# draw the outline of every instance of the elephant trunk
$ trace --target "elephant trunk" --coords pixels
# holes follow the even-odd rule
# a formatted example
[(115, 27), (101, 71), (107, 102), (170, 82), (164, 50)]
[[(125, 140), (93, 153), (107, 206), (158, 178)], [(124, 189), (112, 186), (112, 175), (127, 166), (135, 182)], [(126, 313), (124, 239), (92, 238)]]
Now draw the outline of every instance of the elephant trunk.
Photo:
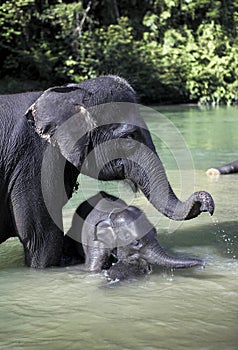
[(141, 190), (153, 206), (164, 215), (174, 220), (188, 220), (197, 216), (202, 212), (209, 212), (211, 216), (214, 211), (214, 202), (210, 194), (204, 191), (199, 191), (194, 193), (184, 202), (179, 200), (173, 191), (168, 181), (163, 165), (158, 156), (155, 152), (152, 152), (149, 148), (142, 154), (140, 154), (137, 158), (135, 157), (129, 161), (130, 165), (125, 167), (130, 169), (126, 176), (135, 183), (136, 183)]
[(238, 161), (233, 161), (235, 162), (230, 163), (218, 168), (216, 168), (219, 172), (221, 174), (228, 174), (237, 173), (238, 171)]
[(148, 263), (173, 269), (183, 268), (187, 268), (196, 266), (200, 266), (205, 267), (205, 263), (203, 260), (195, 258), (190, 258), (171, 256), (165, 252), (162, 248), (158, 243), (156, 246), (148, 248), (149, 249), (145, 253), (141, 255)]

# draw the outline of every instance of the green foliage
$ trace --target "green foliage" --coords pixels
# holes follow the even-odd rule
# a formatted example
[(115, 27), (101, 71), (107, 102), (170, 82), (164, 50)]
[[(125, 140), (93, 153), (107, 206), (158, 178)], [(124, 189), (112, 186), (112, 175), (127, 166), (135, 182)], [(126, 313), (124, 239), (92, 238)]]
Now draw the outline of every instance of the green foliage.
[(238, 100), (237, 90), (238, 64), (238, 49), (236, 46), (232, 46), (227, 36), (223, 33), (220, 25), (215, 25), (213, 21), (208, 25), (201, 24), (198, 30), (198, 36), (195, 50), (192, 54), (193, 58), (193, 63), (191, 66), (191, 70), (188, 75), (187, 87), (190, 93), (192, 98), (199, 99), (201, 103), (210, 104), (216, 104), (223, 103), (230, 104)]
[(237, 102), (238, 70), (238, 42), (237, 38), (238, 18), (238, 0), (182, 0), (94, 0), (90, 1), (60, 0), (2, 0), (0, 7), (0, 46), (2, 63), (0, 69), (0, 91), (5, 92), (33, 88), (41, 88), (70, 81), (77, 82), (102, 74), (119, 74), (128, 79), (139, 93), (142, 100), (149, 102), (176, 102), (198, 101), (206, 104), (233, 103)]

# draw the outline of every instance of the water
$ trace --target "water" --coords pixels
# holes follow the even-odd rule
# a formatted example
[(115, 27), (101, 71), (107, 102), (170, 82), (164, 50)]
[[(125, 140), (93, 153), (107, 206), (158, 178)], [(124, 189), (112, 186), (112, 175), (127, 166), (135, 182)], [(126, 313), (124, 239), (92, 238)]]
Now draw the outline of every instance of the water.
[(118, 182), (100, 183), (86, 177), (80, 177), (81, 190), (64, 209), (64, 219), (65, 229), (69, 227), (74, 207), (85, 197), (93, 194), (100, 189), (105, 189), (144, 209), (158, 230), (160, 243), (169, 251), (190, 254), (203, 258), (206, 262), (206, 269), (197, 268), (171, 272), (158, 269), (145, 278), (119, 284), (107, 284), (103, 275), (82, 273), (77, 267), (48, 269), (43, 271), (35, 271), (24, 266), (22, 248), (17, 239), (11, 239), (0, 246), (0, 348), (13, 350), (70, 349), (136, 349), (151, 350), (155, 349), (238, 350), (238, 259), (237, 200), (238, 175), (230, 175), (211, 180), (204, 172), (209, 167), (227, 163), (237, 158), (238, 140), (237, 108), (201, 109), (194, 106), (167, 106), (158, 108), (166, 117), (164, 119), (149, 113), (147, 120), (160, 155), (165, 165), (170, 182), (178, 195), (184, 199), (195, 190), (201, 189), (209, 191), (213, 195), (216, 205), (216, 209), (213, 219), (206, 213), (193, 220), (181, 223), (173, 222), (163, 217), (153, 209), (142, 195), (133, 195), (129, 186)]

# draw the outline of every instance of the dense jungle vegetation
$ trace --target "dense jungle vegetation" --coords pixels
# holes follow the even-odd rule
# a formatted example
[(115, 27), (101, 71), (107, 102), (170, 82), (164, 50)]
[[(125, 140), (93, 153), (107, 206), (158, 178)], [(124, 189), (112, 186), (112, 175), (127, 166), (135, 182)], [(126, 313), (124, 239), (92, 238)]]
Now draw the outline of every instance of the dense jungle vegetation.
[(44, 89), (51, 86), (68, 82), (79, 82), (85, 79), (109, 73), (125, 76), (138, 92), (143, 102), (156, 103), (198, 102), (211, 104), (228, 103), (238, 103), (238, 0), (87, 0), (83, 1), (63, 0), (1, 0), (0, 7), (0, 93), (22, 91), (32, 89)]

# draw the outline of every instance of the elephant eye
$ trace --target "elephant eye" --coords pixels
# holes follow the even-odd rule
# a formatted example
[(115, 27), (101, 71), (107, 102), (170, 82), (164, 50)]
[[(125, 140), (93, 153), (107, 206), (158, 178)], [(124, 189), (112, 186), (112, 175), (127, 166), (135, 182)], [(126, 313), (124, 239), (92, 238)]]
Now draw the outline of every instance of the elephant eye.
[(130, 133), (126, 135), (126, 139), (130, 139), (135, 140), (136, 138), (136, 137), (135, 133)]
[(141, 246), (141, 244), (139, 240), (136, 240), (132, 242), (132, 245), (137, 248), (140, 248)]
[(134, 127), (132, 128), (128, 129), (124, 128), (126, 129), (122, 131), (121, 130), (120, 137), (126, 139), (137, 140), (139, 137), (139, 132), (138, 128)]

